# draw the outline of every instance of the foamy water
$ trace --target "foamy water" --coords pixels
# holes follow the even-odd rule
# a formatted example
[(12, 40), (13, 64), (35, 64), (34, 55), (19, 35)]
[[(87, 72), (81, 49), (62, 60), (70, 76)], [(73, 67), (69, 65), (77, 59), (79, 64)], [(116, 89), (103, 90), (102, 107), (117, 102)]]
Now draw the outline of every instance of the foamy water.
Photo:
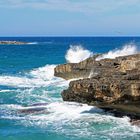
[[(131, 126), (129, 122), (129, 117), (117, 118), (111, 115), (104, 113), (103, 110), (99, 109), (95, 107), (77, 103), (58, 102), (54, 102), (42, 107), (46, 108), (46, 110), (44, 110), (44, 113), (36, 114), (29, 114), (22, 116), (17, 115), (13, 114), (13, 110), (14, 111), (22, 109), (32, 109), (35, 107), (25, 107), (18, 105), (4, 105), (0, 108), (2, 108), (6, 111), (7, 109), (7, 114), (5, 113), (6, 114), (0, 117), (3, 118), (12, 120), (16, 120), (19, 123), (27, 127), (34, 126), (45, 129), (45, 128), (48, 129), (51, 124), (51, 129), (48, 131), (52, 131), (60, 134), (67, 135), (74, 137), (77, 136), (82, 138), (84, 137), (95, 138), (95, 134), (99, 133), (103, 135), (106, 135), (106, 137), (118, 138), (122, 136), (123, 135), (128, 136), (132, 136), (140, 132), (139, 128), (135, 126)], [(36, 109), (40, 107), (41, 106), (35, 106)], [(104, 127), (107, 126), (109, 127)]]
[(92, 52), (88, 50), (83, 48), (81, 45), (77, 46), (75, 46), (71, 45), (69, 50), (67, 52), (65, 56), (66, 60), (68, 61), (66, 62), (73, 63), (77, 63), (82, 61), (92, 56), (94, 54)]
[(99, 56), (96, 60), (98, 61), (102, 59), (108, 58), (113, 59), (120, 56), (125, 56), (129, 55), (136, 54), (138, 53), (138, 49), (136, 45), (134, 44), (126, 44), (128, 45), (124, 45), (121, 49), (118, 49), (112, 50), (107, 53), (102, 55), (103, 56)]
[[(0, 76), (0, 83), (4, 85), (22, 87), (33, 87), (28, 89), (20, 91), (14, 91), (20, 93), (16, 95), (17, 100), (21, 102), (25, 102), (29, 105), (36, 102), (43, 103), (47, 102), (49, 104), (45, 105), (29, 106), (25, 106), (14, 104), (4, 104), (0, 106), (0, 112), (4, 115), (1, 115), (1, 119), (15, 120), (22, 125), (28, 127), (35, 126), (40, 128), (47, 129), (51, 126), (50, 131), (65, 135), (77, 136), (82, 137), (87, 137), (94, 138), (94, 136), (100, 128), (100, 133), (107, 133), (107, 138), (110, 134), (117, 137), (120, 135), (124, 134), (127, 128), (127, 133), (133, 132), (133, 135), (140, 132), (140, 129), (131, 125), (129, 122), (129, 118), (126, 117), (122, 118), (117, 118), (111, 115), (107, 114), (102, 110), (98, 108), (84, 104), (74, 103), (63, 102), (58, 98), (56, 101), (53, 95), (54, 94), (61, 91), (66, 87), (68, 86), (68, 82), (61, 79), (53, 76), (54, 70), (55, 65), (47, 65), (47, 66), (32, 70), (26, 75), (30, 75), (32, 79), (21, 77), (20, 78), (14, 77), (5, 78)], [(28, 114), (21, 113), (23, 114), (17, 113), (21, 110), (27, 110), (31, 109), (35, 110), (43, 107), (43, 112), (39, 112)], [(51, 87), (48, 92), (38, 94), (34, 94), (37, 90), (41, 90), (41, 86)], [(110, 126), (102, 130), (100, 127), (104, 124)], [(39, 99), (35, 102), (32, 102), (33, 99)], [(17, 83), (12, 84), (14, 79)], [(52, 95), (49, 97), (50, 92)], [(48, 72), (49, 76), (46, 75)], [(58, 89), (61, 87), (61, 90)], [(80, 136), (79, 135), (80, 132)]]
[[(94, 139), (131, 139), (133, 138), (138, 140), (140, 136), (140, 130), (138, 127), (130, 125), (130, 119), (127, 117), (117, 118), (110, 114), (104, 112), (103, 110), (93, 106), (89, 106), (85, 104), (76, 103), (70, 102), (72, 103), (62, 101), (61, 92), (68, 87), (70, 81), (65, 80), (54, 76), (54, 69), (56, 65), (48, 65), (41, 67), (24, 72), (20, 76), (6, 75), (0, 75), (0, 85), (3, 86), (9, 87), (12, 89), (6, 89), (0, 90), (0, 92), (2, 99), (0, 99), (1, 103), (0, 108), (0, 120), (9, 120), (10, 122), (14, 122), (16, 126), (21, 126), (23, 129), (26, 128), (30, 131), (30, 128), (37, 128), (37, 130), (42, 130), (46, 133), (50, 132), (56, 135), (63, 135), (71, 139), (75, 139), (77, 138), (81, 140)], [(67, 62), (77, 63), (93, 55), (93, 53), (85, 48), (78, 46), (72, 46), (67, 52), (66, 57)], [(136, 53), (137, 49), (136, 45), (128, 45), (118, 50), (112, 51), (101, 57), (108, 58), (113, 58), (124, 55), (128, 55)], [(41, 106), (44, 110), (40, 112), (30, 113), (20, 113), (20, 110), (39, 109)], [(31, 106), (37, 103), (43, 103), (41, 105)], [(10, 102), (6, 102), (8, 96)], [(49, 103), (45, 105), (44, 103)]]
[(53, 84), (57, 86), (61, 86), (61, 85), (63, 86), (68, 85), (69, 81), (66, 81), (60, 78), (58, 78), (54, 77), (54, 69), (56, 65), (46, 65), (46, 66), (38, 68), (39, 69), (35, 69), (29, 72), (30, 73), (25, 73), (25, 76), (0, 76), (0, 85), (10, 86), (17, 87), (35, 87), (48, 86)]
[[(69, 63), (78, 63), (88, 58), (93, 56), (93, 52), (90, 51), (79, 45), (80, 46), (75, 45), (71, 45), (65, 56), (66, 61)], [(134, 44), (130, 43), (132, 44), (128, 44), (124, 45), (121, 49), (116, 49), (109, 51), (109, 52), (102, 55), (95, 59), (98, 61), (102, 59), (108, 58), (113, 59), (120, 56), (124, 56), (136, 54), (139, 52), (138, 47), (133, 43)]]

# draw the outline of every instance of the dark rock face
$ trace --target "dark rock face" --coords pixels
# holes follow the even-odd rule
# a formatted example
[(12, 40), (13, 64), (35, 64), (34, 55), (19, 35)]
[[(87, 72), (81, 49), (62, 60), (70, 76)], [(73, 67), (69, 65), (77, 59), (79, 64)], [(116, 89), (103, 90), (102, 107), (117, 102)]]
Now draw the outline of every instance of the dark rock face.
[[(55, 75), (67, 79), (83, 77), (84, 79), (74, 81), (70, 82), (69, 87), (68, 89), (62, 92), (62, 96), (64, 101), (72, 101), (90, 104), (105, 109), (110, 109), (118, 111), (125, 114), (136, 116), (140, 119), (140, 53), (135, 55), (120, 57), (119, 57), (115, 59), (106, 59), (98, 61), (96, 61), (96, 56), (92, 58), (89, 58), (86, 60), (77, 64), (70, 64), (60, 65), (55, 68)], [(89, 76), (90, 74), (90, 78), (88, 78)]]

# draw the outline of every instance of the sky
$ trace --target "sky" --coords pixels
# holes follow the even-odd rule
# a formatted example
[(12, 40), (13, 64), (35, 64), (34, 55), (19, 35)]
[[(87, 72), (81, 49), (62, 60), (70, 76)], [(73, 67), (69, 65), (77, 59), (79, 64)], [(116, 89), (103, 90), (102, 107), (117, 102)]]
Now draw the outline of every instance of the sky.
[(140, 36), (140, 0), (0, 0), (0, 36)]

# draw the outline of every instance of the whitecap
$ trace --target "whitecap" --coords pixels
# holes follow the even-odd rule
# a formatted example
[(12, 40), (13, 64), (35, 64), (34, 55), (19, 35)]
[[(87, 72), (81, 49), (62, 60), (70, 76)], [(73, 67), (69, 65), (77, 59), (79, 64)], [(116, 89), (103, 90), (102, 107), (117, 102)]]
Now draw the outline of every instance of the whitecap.
[(117, 49), (109, 51), (109, 52), (102, 55), (96, 58), (97, 62), (98, 61), (102, 59), (108, 58), (113, 59), (120, 56), (124, 56), (136, 54), (138, 53), (138, 47), (134, 44), (128, 44), (124, 45), (121, 49)]
[(54, 74), (54, 69), (56, 65), (46, 65), (46, 66), (31, 70), (30, 72), (26, 73), (25, 72), (25, 76), (0, 76), (0, 85), (10, 86), (15, 87), (28, 87), (26, 88), (39, 87), (52, 86), (54, 86), (52, 85), (61, 87), (65, 86), (68, 86), (69, 82), (70, 81), (65, 81), (64, 79), (55, 77)]
[(67, 52), (65, 56), (65, 60), (66, 58), (67, 62), (72, 63), (78, 63), (92, 56), (94, 54), (92, 52), (84, 48), (80, 45), (70, 45), (70, 48)]
[(37, 42), (30, 42), (26, 44), (30, 45), (34, 45), (39, 43)]

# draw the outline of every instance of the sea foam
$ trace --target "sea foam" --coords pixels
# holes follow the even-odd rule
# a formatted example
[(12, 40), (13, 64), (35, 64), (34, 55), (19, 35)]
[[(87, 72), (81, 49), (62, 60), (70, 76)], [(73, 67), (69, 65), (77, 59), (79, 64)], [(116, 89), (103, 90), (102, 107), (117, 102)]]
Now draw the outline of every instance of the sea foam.
[(102, 59), (108, 58), (113, 59), (120, 56), (125, 56), (134, 54), (138, 53), (138, 49), (136, 45), (134, 44), (128, 44), (124, 45), (121, 49), (117, 49), (109, 51), (109, 52), (104, 54), (101, 56), (99, 56), (96, 60), (98, 61)]
[(72, 63), (78, 63), (88, 58), (94, 54), (90, 51), (84, 48), (80, 45), (70, 45), (70, 48), (67, 52), (65, 56), (65, 60), (66, 58), (67, 62)]
[[(70, 45), (70, 47), (67, 51), (66, 55), (65, 56), (66, 61), (69, 63), (78, 63), (92, 56), (93, 56), (93, 52), (90, 52), (92, 51), (86, 49), (80, 45)], [(138, 49), (137, 45), (133, 44), (135, 43), (132, 43), (124, 45), (121, 49), (117, 49), (111, 50), (109, 52), (102, 55), (95, 59), (98, 61), (102, 59), (108, 58), (113, 59), (117, 57), (122, 56), (132, 55), (138, 53)]]
[(66, 81), (60, 78), (55, 77), (54, 74), (54, 69), (56, 65), (45, 65), (47, 66), (36, 68), (38, 69), (34, 69), (27, 73), (25, 73), (25, 76), (11, 76), (7, 75), (3, 76), (0, 76), (0, 85), (15, 87), (26, 87), (30, 88), (35, 87), (42, 87), (53, 85), (60, 86), (64, 86), (68, 85), (69, 81)]
[[(14, 115), (11, 111), (11, 114), (9, 111), (8, 113), (0, 117), (6, 119), (19, 120), (19, 123), (25, 126), (35, 126), (40, 128), (44, 128), (48, 130), (49, 131), (55, 132), (60, 134), (64, 134), (70, 136), (77, 136), (81, 138), (91, 137), (90, 138), (90, 139), (94, 139), (96, 134), (100, 132), (101, 134), (111, 138), (113, 139), (116, 138), (121, 138), (121, 135), (133, 137), (134, 134), (140, 132), (140, 129), (131, 125), (129, 121), (131, 120), (128, 117), (118, 118), (111, 115), (107, 114), (102, 110), (97, 108), (97, 107), (90, 106), (83, 104), (76, 103), (58, 102), (54, 102), (42, 107), (45, 107), (46, 111), (46, 113), (38, 114), (30, 114), (23, 116), (16, 114)], [(5, 112), (5, 108), (10, 111), (10, 110), (31, 109), (35, 107), (23, 107), (19, 105), (3, 105), (2, 107)], [(53, 127), (50, 129), (47, 128)]]

